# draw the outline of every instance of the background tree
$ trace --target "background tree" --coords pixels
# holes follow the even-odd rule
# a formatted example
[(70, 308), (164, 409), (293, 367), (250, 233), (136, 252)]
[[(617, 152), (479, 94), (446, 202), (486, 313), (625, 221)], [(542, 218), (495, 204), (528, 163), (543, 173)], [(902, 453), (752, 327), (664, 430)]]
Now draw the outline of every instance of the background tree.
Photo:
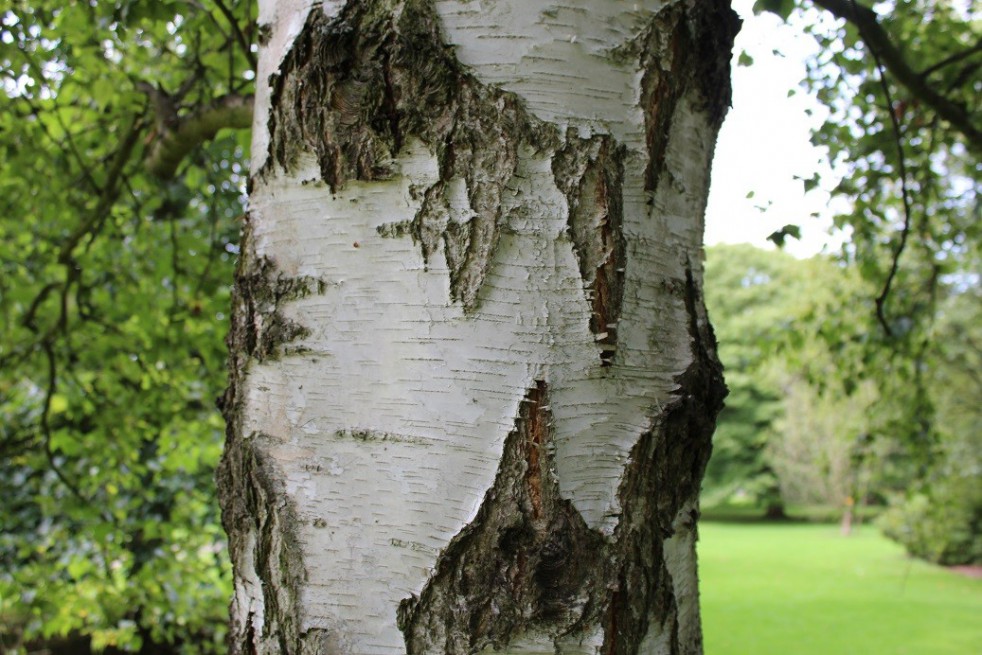
[(784, 515), (784, 503), (775, 471), (768, 455), (768, 444), (778, 437), (774, 424), (783, 414), (782, 368), (777, 364), (775, 355), (794, 321), (802, 289), (800, 276), (796, 275), (796, 260), (784, 253), (763, 251), (748, 245), (731, 246), (720, 245), (707, 249), (706, 262), (706, 302), (716, 330), (721, 360), (725, 366), (729, 394), (714, 437), (713, 455), (708, 466), (704, 486), (703, 501), (710, 506), (742, 498), (761, 506), (768, 515), (778, 517)]
[(716, 323), (721, 354), (731, 391), (714, 439), (714, 454), (708, 467), (703, 498), (708, 505), (729, 501), (754, 502), (770, 517), (782, 517), (785, 503), (843, 508), (846, 498), (865, 495), (875, 458), (866, 458), (877, 396), (875, 384), (856, 380), (854, 367), (840, 367), (837, 354), (820, 334), (822, 326), (841, 323), (861, 326), (868, 325), (868, 288), (848, 270), (825, 255), (801, 261), (779, 251), (766, 251), (747, 245), (719, 245), (707, 249), (707, 305)]
[(220, 651), (230, 578), (214, 497), (213, 472), (220, 452), (223, 424), (213, 404), (224, 384), (223, 361), (233, 257), (237, 248), (247, 138), (226, 133), (202, 150), (198, 146), (222, 124), (243, 127), (242, 109), (253, 82), (249, 3), (123, 2), (36, 2), (6, 2), (0, 16), (0, 151), (3, 219), (0, 223), (0, 525), (0, 651), (37, 639), (68, 649)]

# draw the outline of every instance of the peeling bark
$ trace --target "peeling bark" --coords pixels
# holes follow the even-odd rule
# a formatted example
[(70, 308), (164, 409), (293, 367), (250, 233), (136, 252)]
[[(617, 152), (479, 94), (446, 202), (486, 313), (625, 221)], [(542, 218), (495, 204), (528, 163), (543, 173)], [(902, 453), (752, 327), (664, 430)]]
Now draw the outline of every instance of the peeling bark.
[(601, 360), (604, 366), (611, 365), (616, 349), (616, 335), (623, 293), (626, 249), (623, 233), (623, 209), (624, 147), (615, 145), (609, 136), (599, 136), (588, 139), (579, 139), (572, 132), (567, 135), (567, 142), (553, 159), (553, 171), (559, 189), (566, 195), (569, 209), (569, 227), (582, 278), (588, 291), (592, 307), (590, 328), (601, 347)]
[(405, 635), (409, 655), (474, 652), (489, 647), (499, 650), (534, 627), (558, 636), (581, 629), (603, 561), (600, 556), (604, 538), (589, 529), (569, 502), (562, 499), (551, 467), (550, 442), (551, 423), (547, 384), (540, 380), (524, 395), (515, 427), (506, 440), (500, 467), (493, 487), (488, 491), (474, 521), (450, 542), (420, 596), (404, 600), (399, 609), (400, 628)]
[[(336, 190), (351, 180), (386, 180), (395, 175), (392, 166), (407, 138), (417, 137), (439, 156), (440, 180), (422, 192), (424, 202), (408, 229), (428, 261), (442, 239), (450, 270), (451, 296), (469, 310), (473, 309), (497, 241), (501, 218), (501, 192), (516, 170), (518, 150), (525, 145), (540, 148), (556, 140), (556, 129), (530, 118), (515, 95), (481, 84), (460, 65), (440, 33), (439, 20), (430, 2), (409, 0), (405, 2), (348, 3), (334, 19), (313, 10), (272, 86), (275, 111), (270, 116), (270, 156), (265, 174), (274, 162), (290, 170), (300, 152), (309, 149), (316, 153), (322, 179)], [(467, 205), (454, 202), (455, 183), (462, 183)]]
[(714, 138), (729, 100), (728, 63), (736, 21), (724, 1), (573, 4), (543, 1), (377, 0), (260, 3), (265, 32), (257, 110), (265, 130), (257, 134), (247, 235), (237, 278), (230, 338), (230, 385), (223, 401), (229, 436), (218, 480), (237, 584), (230, 641), (232, 652), (388, 654), (701, 654), (695, 555), (698, 491), (725, 388), (701, 297), (701, 231)]

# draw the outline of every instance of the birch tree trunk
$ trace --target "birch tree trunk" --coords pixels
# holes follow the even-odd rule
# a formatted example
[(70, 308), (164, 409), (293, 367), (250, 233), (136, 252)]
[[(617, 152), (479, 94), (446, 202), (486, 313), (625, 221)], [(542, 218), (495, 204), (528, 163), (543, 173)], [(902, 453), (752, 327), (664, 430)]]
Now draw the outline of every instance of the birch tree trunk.
[(261, 50), (250, 197), (229, 338), (231, 383), (223, 401), (229, 436), (218, 480), (236, 577), (230, 642), (234, 653), (428, 654), (443, 653), (701, 653), (695, 548), (698, 490), (725, 389), (701, 295), (703, 217), (715, 138), (729, 101), (729, 57), (738, 21), (724, 0), (623, 2), (611, 0), (260, 0)]

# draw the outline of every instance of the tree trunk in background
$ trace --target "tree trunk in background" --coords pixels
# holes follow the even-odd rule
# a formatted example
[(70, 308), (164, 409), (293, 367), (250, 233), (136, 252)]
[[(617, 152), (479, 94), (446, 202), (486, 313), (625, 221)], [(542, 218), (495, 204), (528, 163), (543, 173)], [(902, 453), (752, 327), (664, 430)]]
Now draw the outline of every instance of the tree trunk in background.
[(703, 215), (715, 138), (729, 101), (729, 57), (738, 20), (723, 1), (682, 2), (397, 0), (357, 1), (260, 1), (261, 49), (250, 205), (237, 277), (230, 345), (230, 386), (224, 399), (229, 441), (218, 477), (236, 580), (230, 639), (233, 653), (701, 653), (695, 549), (698, 491), (724, 386), (701, 296)]

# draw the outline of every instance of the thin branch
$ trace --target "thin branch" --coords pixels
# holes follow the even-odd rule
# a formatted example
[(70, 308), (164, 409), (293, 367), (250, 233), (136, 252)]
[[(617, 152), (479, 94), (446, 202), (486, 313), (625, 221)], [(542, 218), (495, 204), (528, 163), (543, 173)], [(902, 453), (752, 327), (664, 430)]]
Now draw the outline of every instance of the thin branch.
[(41, 289), (32, 301), (29, 307), (22, 318), (21, 323), (30, 330), (36, 333), (38, 329), (35, 321), (38, 310), (50, 294), (52, 292), (60, 286), (61, 282), (50, 282)]
[(210, 227), (208, 255), (204, 266), (200, 273), (193, 293), (193, 297), (199, 297), (210, 272), (212, 265), (216, 258), (216, 254), (219, 250), (219, 245), (218, 222), (220, 220), (216, 205), (216, 196), (212, 196), (209, 209), (212, 218)]
[(863, 40), (877, 60), (878, 66), (885, 67), (901, 85), (922, 102), (933, 109), (943, 118), (964, 135), (969, 148), (975, 151), (982, 151), (982, 130), (975, 126), (967, 109), (935, 90), (928, 82), (924, 76), (913, 69), (878, 20), (877, 14), (870, 8), (858, 4), (857, 0), (813, 0), (814, 4), (855, 25), (863, 36)]
[[(897, 146), (901, 191), (904, 210), (904, 220), (899, 243), (893, 254), (891, 266), (881, 291), (875, 301), (877, 318), (889, 338), (894, 336), (886, 316), (885, 305), (898, 271), (900, 258), (906, 247), (912, 225), (912, 211), (907, 181), (908, 174), (903, 146), (903, 135), (897, 114), (893, 109), (893, 99), (878, 50), (870, 44), (865, 23), (856, 19), (855, 23), (859, 29), (860, 35), (869, 48), (874, 60), (878, 76), (886, 100), (886, 112), (890, 118)], [(861, 10), (855, 0), (850, 0), (856, 17)], [(827, 0), (815, 0), (822, 3)]]
[(62, 246), (58, 259), (59, 263), (68, 264), (71, 260), (74, 251), (83, 238), (102, 222), (116, 200), (123, 170), (139, 140), (139, 135), (143, 125), (142, 115), (135, 115), (131, 122), (119, 148), (115, 154), (106, 177), (106, 185), (103, 189), (96, 206), (83, 223), (77, 227)]
[(242, 31), (235, 16), (222, 0), (213, 0), (214, 3), (228, 21), (252, 69), (256, 71), (257, 65), (254, 53), (251, 50), (251, 46)]
[(174, 279), (171, 289), (172, 302), (171, 317), (175, 314), (179, 303), (180, 283), (182, 273), (180, 263), (180, 247), (177, 230), (177, 220), (169, 220), (169, 226), (171, 253), (171, 266)]
[(976, 54), (982, 53), (982, 39), (980, 39), (975, 46), (954, 54), (921, 71), (919, 75), (926, 78), (935, 72), (943, 68), (968, 58)]
[(45, 393), (40, 420), (40, 426), (43, 434), (44, 450), (50, 468), (65, 487), (79, 500), (86, 505), (92, 505), (92, 501), (85, 496), (74, 482), (62, 471), (60, 466), (56, 461), (51, 442), (52, 437), (49, 420), (52, 400), (57, 388), (57, 367), (56, 358), (51, 343), (46, 341), (42, 344), (42, 348), (47, 358), (48, 366), (48, 383)]

